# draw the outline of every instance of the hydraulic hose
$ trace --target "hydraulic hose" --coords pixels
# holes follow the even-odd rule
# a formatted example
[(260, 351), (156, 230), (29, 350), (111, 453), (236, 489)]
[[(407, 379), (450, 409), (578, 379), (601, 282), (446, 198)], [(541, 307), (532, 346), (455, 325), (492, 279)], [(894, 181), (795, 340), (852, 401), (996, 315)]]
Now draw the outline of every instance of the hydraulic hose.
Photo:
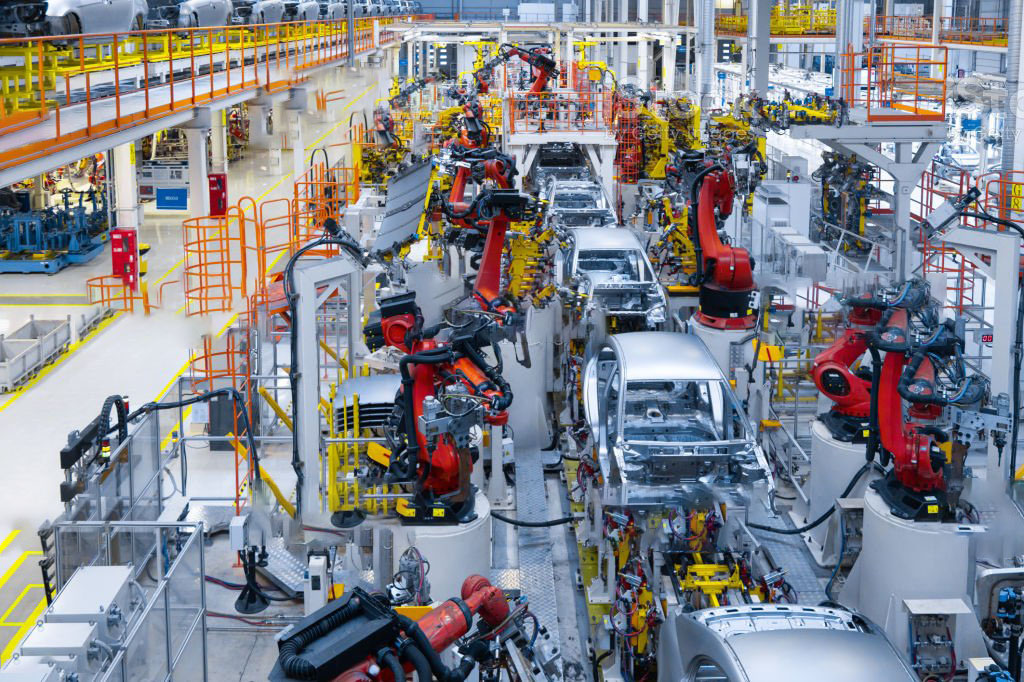
[(496, 512), (492, 511), (491, 516), (499, 521), (516, 526), (532, 528), (543, 528), (561, 525), (573, 522), (576, 518), (571, 516), (545, 521), (537, 521), (537, 522), (514, 519), (505, 516)]
[(296, 636), (281, 643), (279, 647), (279, 662), (284, 673), (289, 677), (301, 680), (317, 680), (317, 672), (314, 665), (302, 657), (302, 652), (307, 645), (319, 639), (342, 624), (350, 620), (361, 611), (361, 603), (358, 597), (352, 597), (348, 604), (309, 628), (302, 631)]
[[(867, 462), (872, 462), (879, 448), (879, 418), (878, 389), (880, 382), (882, 360), (880, 350), (872, 345), (868, 345), (872, 361), (872, 379), (870, 397), (869, 428), (869, 437), (865, 453)], [(883, 462), (883, 466), (887, 463)]]
[[(402, 628), (412, 640), (414, 646), (425, 658), (435, 678), (440, 682), (464, 682), (475, 664), (472, 658), (464, 658), (456, 668), (450, 669), (443, 663), (439, 655), (434, 649), (429, 639), (417, 623), (406, 616), (399, 615), (398, 620)], [(466, 625), (467, 630), (471, 627), (472, 623), (468, 621)]]
[(407, 661), (412, 665), (416, 675), (416, 682), (432, 682), (432, 672), (429, 664), (423, 653), (415, 646), (410, 642), (401, 649), (400, 657), (403, 661)]
[(385, 648), (378, 655), (378, 661), (391, 671), (393, 678), (393, 682), (404, 682), (406, 675), (398, 656), (393, 649)]

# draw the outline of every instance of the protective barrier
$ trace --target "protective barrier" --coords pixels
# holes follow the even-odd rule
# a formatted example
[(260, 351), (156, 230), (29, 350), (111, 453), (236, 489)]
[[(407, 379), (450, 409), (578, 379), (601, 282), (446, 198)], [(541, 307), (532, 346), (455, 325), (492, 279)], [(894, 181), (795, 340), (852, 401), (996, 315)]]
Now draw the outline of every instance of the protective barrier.
[(508, 96), (509, 128), (512, 133), (533, 133), (551, 131), (607, 131), (611, 129), (613, 108), (612, 103), (612, 93), (604, 92), (563, 92), (545, 93), (539, 96), (518, 92)]
[(867, 122), (915, 122), (930, 121), (941, 122), (945, 120), (947, 47), (879, 45), (864, 53), (844, 53), (839, 61), (842, 74), (842, 96), (851, 108), (865, 107)]
[[(348, 23), (341, 21), (315, 21), (259, 25), (146, 31), (119, 34), (48, 37), (0, 40), (0, 135), (39, 125), (27, 143), (0, 152), (0, 168), (7, 168), (101, 136), (256, 88), (276, 92), (303, 78), (304, 71), (348, 58)], [(360, 54), (395, 39), (394, 30), (379, 32), (381, 25), (390, 26), (400, 17), (358, 19), (355, 23), (355, 48)]]
[(137, 292), (125, 286), (123, 281), (119, 276), (111, 275), (104, 275), (87, 279), (86, 285), (89, 303), (111, 310), (118, 311), (135, 312), (136, 304), (140, 305), (142, 310), (148, 315), (154, 307), (150, 305), (147, 286), (144, 281)]
[(229, 209), (227, 215), (203, 217), (186, 220), (183, 224), (183, 244), (184, 256), (183, 281), (187, 316), (231, 311), (237, 295), (243, 298), (247, 295), (246, 229), (251, 218), (237, 206)]
[(976, 17), (942, 17), (939, 32), (939, 40), (945, 42), (1004, 47), (1008, 46), (1008, 34), (1009, 20), (1005, 17), (980, 18)]

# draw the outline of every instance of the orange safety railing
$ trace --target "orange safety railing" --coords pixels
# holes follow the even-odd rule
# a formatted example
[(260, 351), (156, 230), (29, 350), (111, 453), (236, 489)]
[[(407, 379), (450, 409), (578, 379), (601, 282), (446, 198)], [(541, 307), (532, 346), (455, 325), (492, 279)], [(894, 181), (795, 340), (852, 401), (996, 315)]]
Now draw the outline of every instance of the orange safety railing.
[(562, 91), (544, 93), (539, 96), (521, 92), (513, 93), (508, 96), (509, 116), (509, 128), (512, 133), (559, 131), (610, 131), (612, 122), (612, 93), (596, 91)]
[[(1004, 17), (942, 17), (939, 32), (939, 40), (945, 42), (981, 45), (1000, 46), (1004, 47), (1008, 45), (1008, 35), (1009, 19)], [(1022, 29), (1018, 25), (1017, 30)]]
[(841, 56), (842, 96), (851, 108), (865, 107), (868, 122), (915, 122), (928, 121), (941, 122), (945, 120), (947, 47), (886, 44), (875, 46), (865, 53), (846, 53)]
[[(225, 388), (234, 388), (243, 396), (250, 419), (254, 413), (253, 397), (250, 385), (245, 332), (247, 328), (244, 324), (241, 329), (231, 329), (222, 337), (216, 339), (204, 334), (202, 350), (190, 352), (190, 381), (192, 391), (197, 394)], [(230, 448), (233, 452), (235, 476), (233, 494), (235, 498), (236, 513), (240, 513), (247, 501), (255, 473), (249, 469), (249, 460), (240, 444), (245, 441), (245, 427), (236, 403), (232, 399), (231, 404), (233, 427), (228, 430), (234, 437)]]
[[(910, 16), (875, 16), (875, 35), (904, 40), (918, 40), (931, 41), (933, 32), (932, 18), (928, 17)], [(865, 27), (869, 26), (870, 18), (865, 18)]]
[(212, 216), (189, 219), (183, 222), (183, 248), (184, 252), (183, 283), (187, 315), (198, 315), (232, 310), (237, 296), (247, 297), (247, 283), (246, 234), (250, 229), (255, 231), (255, 217), (236, 206), (229, 208), (227, 216)]
[(115, 275), (103, 275), (87, 279), (86, 285), (89, 303), (112, 310), (130, 312), (135, 312), (136, 304), (141, 305), (144, 312), (148, 315), (152, 308), (149, 301), (148, 288), (144, 282), (138, 292), (125, 285), (122, 277)]
[[(260, 25), (140, 31), (132, 33), (0, 39), (0, 135), (22, 130), (33, 129), (5, 148), (0, 142), (0, 168), (8, 168), (122, 130), (248, 90), (278, 91), (303, 78), (304, 71), (348, 58), (347, 22), (341, 21), (316, 21)], [(356, 20), (355, 49), (361, 53), (377, 47), (374, 35), (382, 18)], [(387, 30), (380, 42), (393, 41), (396, 34)]]
[[(981, 193), (977, 203), (985, 212), (995, 217), (1020, 223), (1024, 223), (1024, 171), (1009, 170), (1011, 171), (995, 171), (981, 176), (976, 180), (976, 185)], [(996, 225), (990, 225), (986, 222), (977, 226), (1002, 230), (1007, 228)]]

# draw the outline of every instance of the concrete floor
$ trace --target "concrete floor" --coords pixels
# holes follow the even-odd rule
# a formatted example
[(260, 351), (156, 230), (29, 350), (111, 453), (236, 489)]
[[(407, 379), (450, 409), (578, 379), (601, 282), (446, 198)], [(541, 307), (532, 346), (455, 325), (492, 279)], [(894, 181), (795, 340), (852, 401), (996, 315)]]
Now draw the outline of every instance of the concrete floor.
[[(121, 314), (52, 367), (23, 391), (0, 395), (0, 492), (0, 615), (0, 663), (10, 657), (16, 640), (23, 636), (42, 607), (36, 530), (42, 522), (61, 514), (57, 485), (64, 479), (56, 457), (71, 430), (82, 428), (95, 417), (104, 398), (115, 393), (129, 396), (133, 404), (159, 399), (186, 369), (190, 349), (200, 346), (201, 335), (220, 331), (232, 316), (226, 312), (205, 318), (186, 317), (180, 280), (182, 272), (182, 213), (167, 214), (147, 205), (139, 240), (150, 244), (147, 279), (153, 300), (161, 307), (151, 315)], [(88, 309), (85, 280), (110, 271), (109, 247), (91, 263), (70, 267), (54, 275), (0, 275), (0, 334), (16, 328), (33, 315), (41, 319), (60, 319), (70, 314), (74, 326)], [(339, 80), (346, 96), (327, 115), (311, 112), (305, 116), (306, 163), (313, 148), (340, 144), (347, 134), (349, 113), (363, 110), (370, 116), (375, 100), (388, 91), (391, 75), (383, 68), (338, 69), (327, 89), (335, 90)], [(246, 195), (264, 201), (292, 196), (292, 152), (284, 151), (280, 166), (272, 166), (267, 152), (252, 152), (229, 167), (229, 193), (233, 200)], [(202, 494), (230, 495), (227, 473), (233, 472), (232, 458), (201, 452), (193, 454), (191, 481)], [(163, 300), (158, 301), (160, 285), (164, 283)], [(237, 679), (258, 679), (255, 675)], [(169, 420), (162, 422), (169, 431)]]

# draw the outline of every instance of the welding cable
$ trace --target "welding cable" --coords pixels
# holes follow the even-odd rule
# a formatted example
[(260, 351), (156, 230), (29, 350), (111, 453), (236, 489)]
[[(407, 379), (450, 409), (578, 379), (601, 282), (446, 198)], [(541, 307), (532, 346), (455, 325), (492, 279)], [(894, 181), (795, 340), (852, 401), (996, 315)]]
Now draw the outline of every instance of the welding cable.
[[(397, 619), (400, 626), (411, 639), (413, 645), (425, 658), (434, 676), (438, 682), (464, 682), (475, 665), (477, 656), (484, 657), (487, 652), (487, 646), (483, 643), (482, 648), (472, 654), (473, 658), (467, 656), (454, 668), (448, 668), (443, 662), (427, 636), (416, 622), (404, 615), (398, 614)], [(471, 626), (471, 622), (467, 622), (467, 629)]]
[(510, 518), (496, 512), (492, 511), (491, 516), (496, 519), (505, 523), (516, 526), (532, 528), (541, 528), (557, 526), (573, 522), (577, 519), (571, 516), (545, 521), (527, 521)]
[(178, 401), (164, 402), (150, 402), (143, 405), (127, 416), (126, 422), (130, 422), (140, 416), (151, 412), (179, 408), (202, 402), (208, 402), (219, 396), (229, 396), (235, 404), (247, 442), (250, 468), (256, 481), (262, 481), (259, 464), (259, 458), (251, 422), (244, 398), (238, 390), (232, 387), (217, 389)]
[(593, 658), (592, 663), (593, 680), (597, 681), (601, 679), (599, 675), (601, 663), (613, 653), (613, 650), (608, 650), (600, 655)]
[[(827, 520), (836, 509), (838, 505), (833, 505), (820, 516), (812, 522), (801, 527), (791, 529), (777, 528), (755, 523), (746, 523), (748, 528), (755, 529), (782, 535), (797, 535), (808, 531), (820, 525)], [(851, 492), (856, 484), (865, 473), (872, 467), (872, 463), (868, 462), (858, 470), (839, 497), (841, 499), (846, 498)], [(492, 512), (492, 517), (497, 515)]]

